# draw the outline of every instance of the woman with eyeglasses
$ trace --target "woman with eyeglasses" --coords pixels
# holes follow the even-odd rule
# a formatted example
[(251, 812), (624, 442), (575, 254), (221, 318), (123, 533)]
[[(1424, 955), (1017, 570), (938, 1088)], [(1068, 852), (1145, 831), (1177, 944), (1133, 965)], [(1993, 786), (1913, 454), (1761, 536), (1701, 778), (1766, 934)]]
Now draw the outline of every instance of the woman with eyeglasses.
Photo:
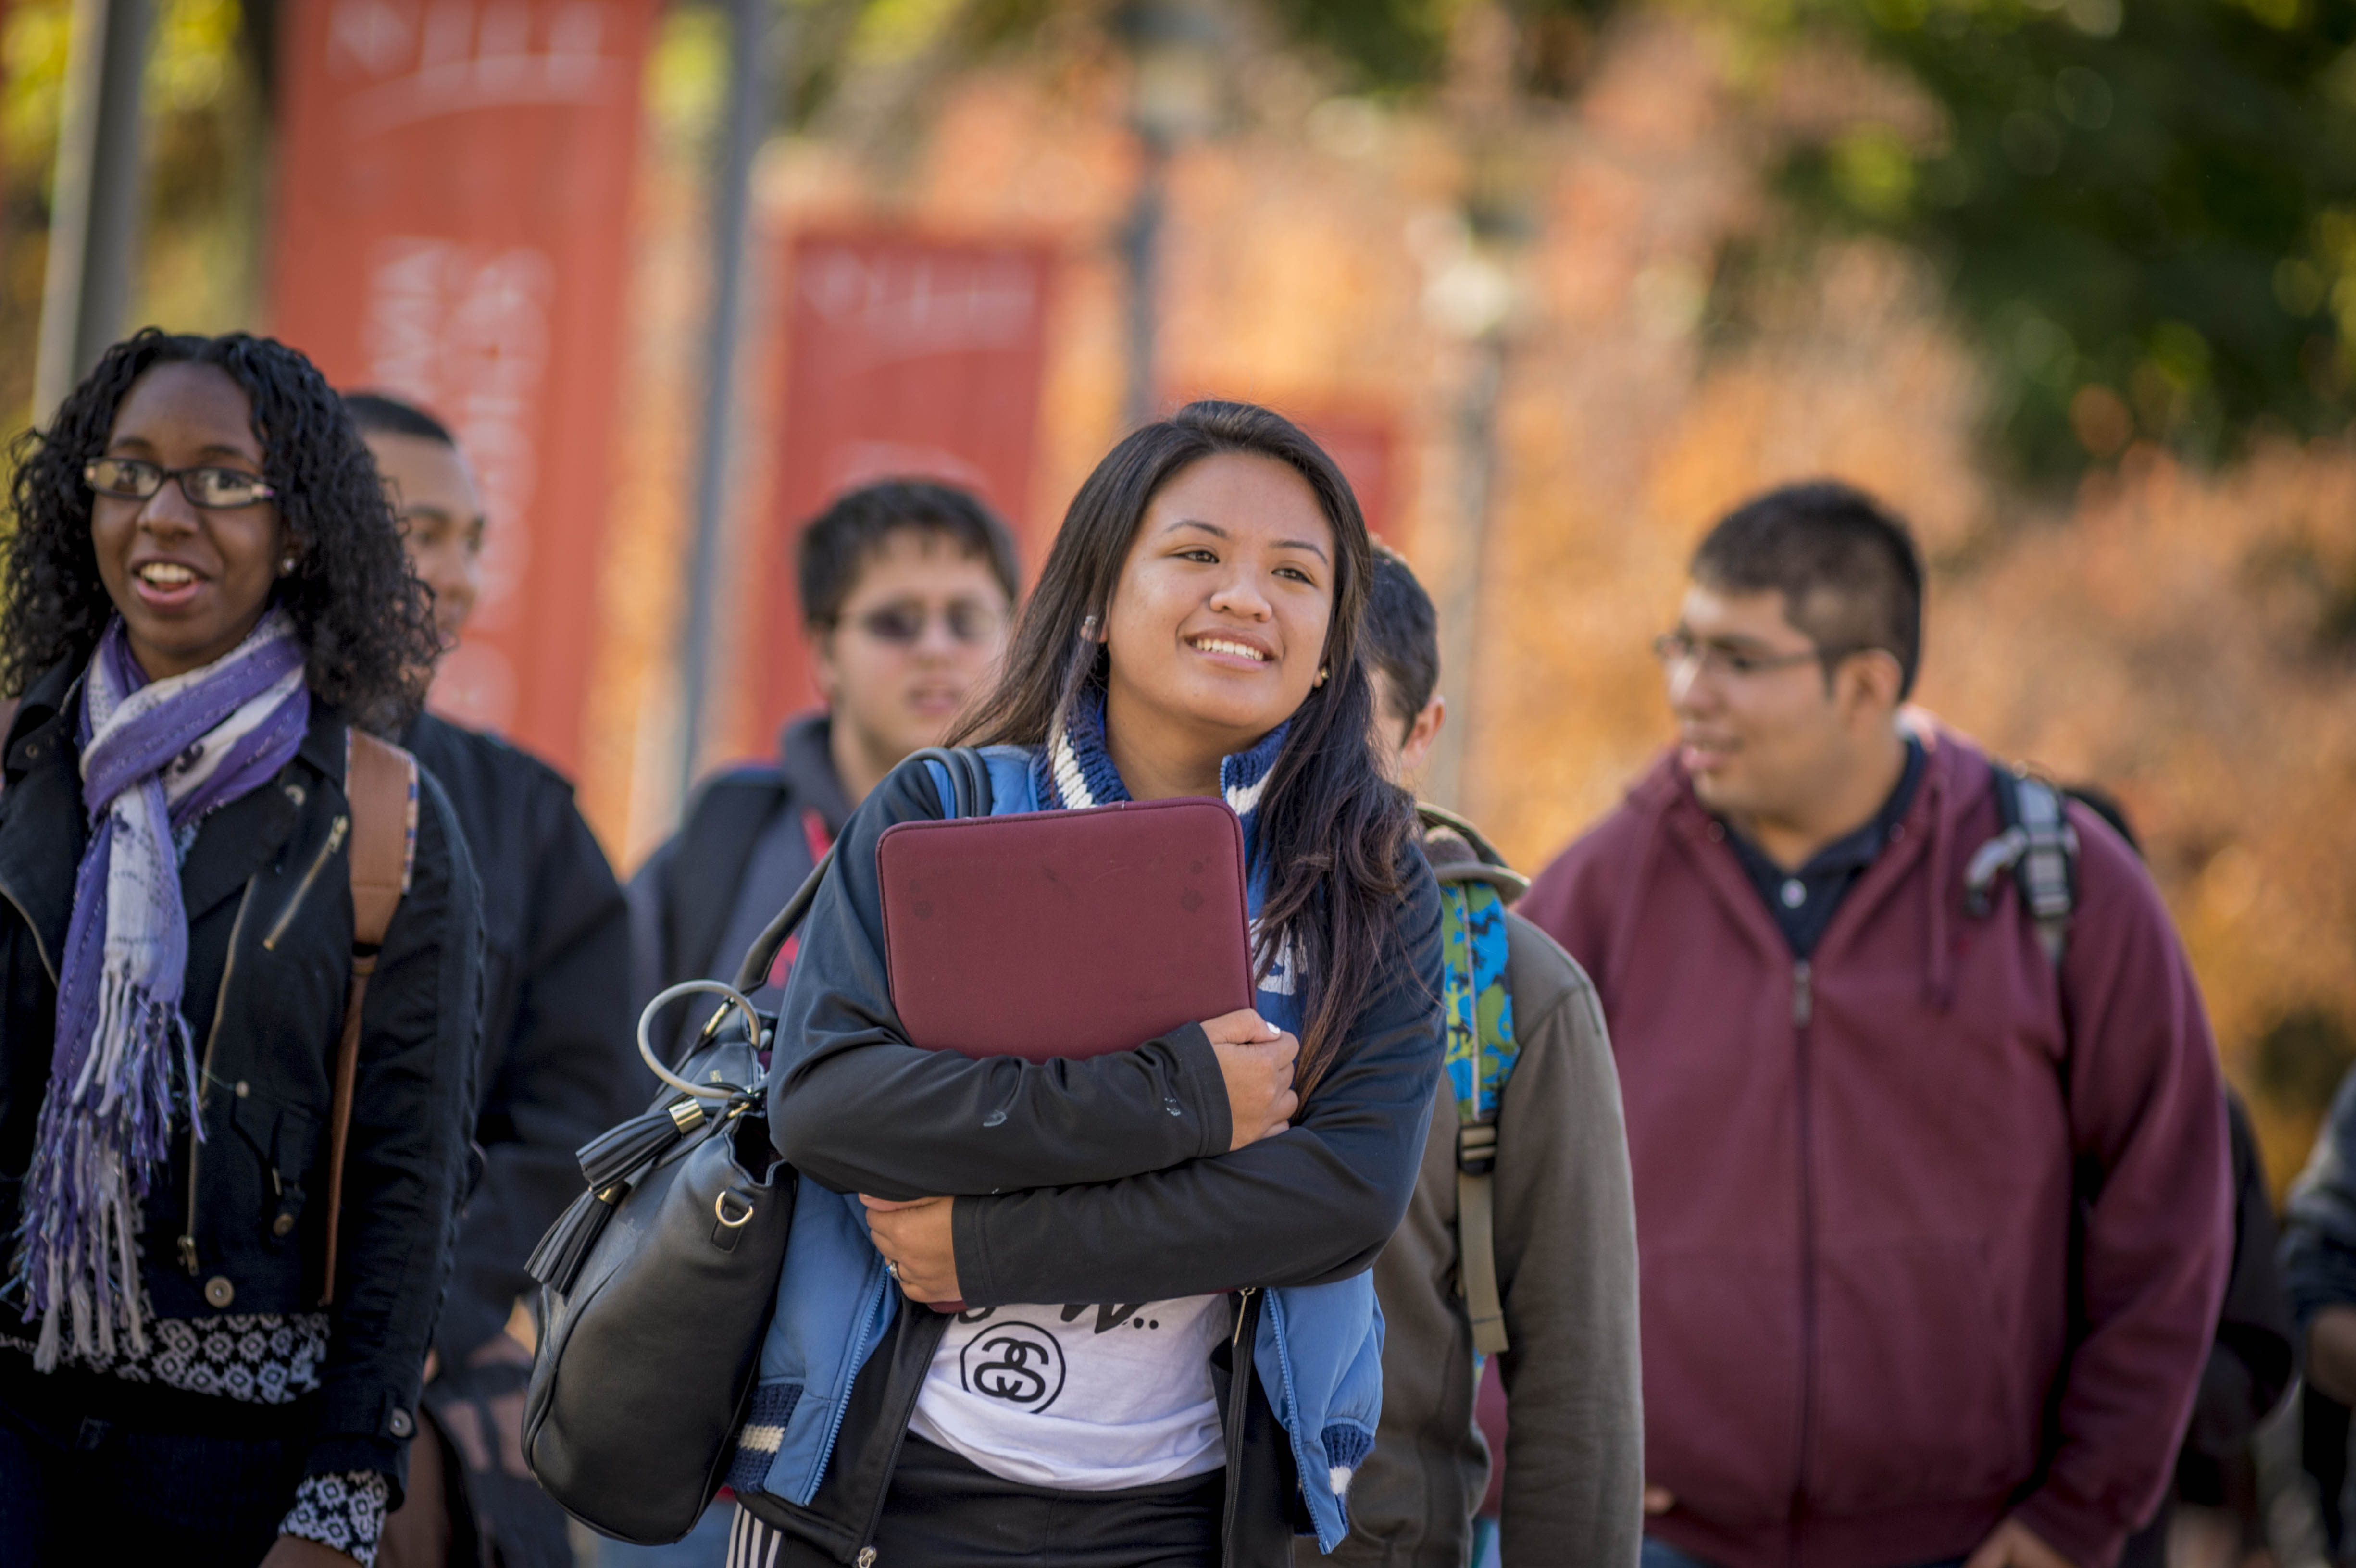
[(347, 730), (394, 735), (416, 709), (435, 651), (429, 596), (410, 571), (377, 471), (332, 389), (302, 355), (264, 338), (169, 336), (151, 329), (112, 347), (45, 429), (19, 439), (0, 579), (0, 688), (17, 696), (0, 791), (0, 1563), (99, 1560), (232, 1565), (371, 1563), (385, 1507), (396, 1499), (469, 1157), (478, 928), (474, 878), (446, 801), (427, 775), (405, 802), (408, 879), (367, 982), (348, 1129), (337, 1161), (333, 1077), (355, 963)]
[[(1130, 434), (1098, 467), (1073, 501), (993, 689), (963, 729), (992, 747), (994, 808), (1056, 810), (1193, 795), (1225, 799), (1242, 820), (1256, 952), (1256, 1005), (1092, 1061), (974, 1060), (905, 1044), (888, 987), (876, 849), (889, 827), (948, 815), (926, 765), (897, 768), (852, 817), (806, 924), (780, 1014), (769, 1111), (776, 1147), (801, 1174), (791, 1253), (730, 1478), (741, 1506), (730, 1561), (739, 1568), (1199, 1567), (1290, 1563), (1297, 1530), (1330, 1552), (1347, 1529), (1347, 1490), (1379, 1416), (1381, 1328), (1368, 1271), (1410, 1197), (1440, 1063), (1439, 894), (1417, 848), (1411, 803), (1378, 765), (1359, 628), (1373, 564), (1364, 517), (1333, 462), (1295, 426), (1263, 408), (1203, 401)], [(1039, 997), (1038, 1029), (1054, 1038), (1061, 997)]]

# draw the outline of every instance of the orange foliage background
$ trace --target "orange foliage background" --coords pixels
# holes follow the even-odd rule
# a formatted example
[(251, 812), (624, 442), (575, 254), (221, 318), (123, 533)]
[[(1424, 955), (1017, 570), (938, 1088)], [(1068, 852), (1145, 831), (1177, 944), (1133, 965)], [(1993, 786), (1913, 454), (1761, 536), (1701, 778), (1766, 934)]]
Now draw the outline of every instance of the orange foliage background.
[[(1834, 474), (1875, 491), (1913, 519), (1935, 567), (1922, 702), (1999, 752), (2115, 792), (2140, 829), (2205, 987), (2228, 1068), (2250, 1094), (2277, 1184), (2303, 1159), (2329, 1074), (2276, 1068), (2260, 1045), (2285, 1018), (2356, 1019), (2356, 667), (2330, 640), (2356, 624), (2356, 451), (2274, 443), (2211, 475), (2138, 449), (2062, 501), (2024, 499), (1994, 476), (1977, 438), (1983, 403), (1969, 349), (1945, 321), (1921, 261), (1880, 246), (1829, 245), (1762, 283), (1737, 334), (1711, 329), (1704, 307), (1720, 247), (1779, 233), (1762, 171), (1779, 135), (1890, 90), (1845, 60), (1812, 54), (1763, 64), (1704, 23), (1649, 13), (1607, 34), (1574, 107), (1517, 110), (1504, 131), (1478, 80), (1418, 112), (1325, 96), (1310, 67), (1268, 51), (1233, 90), (1241, 108), (1223, 134), (1183, 147), (1173, 166), (1162, 318), (1162, 382), (1172, 400), (1208, 392), (1301, 411), (1376, 410), (1398, 432), (1391, 532), (1445, 604), (1475, 604), (1459, 801), (1533, 868), (1601, 812), (1668, 735), (1647, 639), (1670, 621), (1690, 545), (1724, 507), (1780, 480)], [(1024, 57), (946, 80), (918, 136), (829, 125), (772, 146), (759, 182), (771, 255), (799, 224), (860, 219), (1050, 240), (1062, 253), (1035, 485), (1037, 538), (1120, 430), (1122, 275), (1114, 241), (1137, 176), (1121, 61), (1095, 33), (1049, 31)], [(650, 133), (640, 199), (630, 393), (600, 610), (604, 623), (582, 799), (626, 865), (652, 847), (676, 813), (674, 673), (702, 259), (698, 190), (681, 146)], [(1484, 545), (1463, 505), (1482, 453), (1459, 430), (1469, 391), (1488, 363), (1501, 366)], [(1527, 209), (1527, 238), (1502, 246), (1467, 239), (1455, 214), (1470, 180), (1504, 180)], [(1467, 335), (1451, 301), (1471, 258), (1510, 283), (1512, 302), (1494, 339)], [(792, 630), (790, 607), (735, 603), (723, 628), (739, 667)], [(765, 496), (775, 368), (747, 397), (742, 495)], [(724, 693), (716, 728), (736, 753), (761, 747)], [(756, 308), (753, 340), (771, 344), (773, 322)]]

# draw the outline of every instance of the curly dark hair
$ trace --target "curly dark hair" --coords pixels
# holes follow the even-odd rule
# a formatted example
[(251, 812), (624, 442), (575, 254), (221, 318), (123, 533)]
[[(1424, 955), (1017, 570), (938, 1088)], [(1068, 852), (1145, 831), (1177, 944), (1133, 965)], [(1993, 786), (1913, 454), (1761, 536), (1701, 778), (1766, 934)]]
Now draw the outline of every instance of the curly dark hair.
[(412, 571), (391, 504), (371, 456), (327, 380), (303, 354), (277, 341), (238, 333), (214, 337), (169, 335), (151, 326), (112, 347), (61, 405), (46, 431), (27, 431), (13, 443), (12, 527), (0, 546), (0, 690), (17, 696), (53, 664), (90, 657), (114, 609), (99, 572), (91, 539), (92, 496), (81, 473), (102, 452), (122, 401), (140, 378), (159, 364), (189, 363), (218, 367), (245, 390), (252, 406), (252, 426), (297, 565), (275, 588), (305, 645), (309, 690), (368, 730), (389, 736), (402, 731), (419, 709), (437, 651), (429, 591)]

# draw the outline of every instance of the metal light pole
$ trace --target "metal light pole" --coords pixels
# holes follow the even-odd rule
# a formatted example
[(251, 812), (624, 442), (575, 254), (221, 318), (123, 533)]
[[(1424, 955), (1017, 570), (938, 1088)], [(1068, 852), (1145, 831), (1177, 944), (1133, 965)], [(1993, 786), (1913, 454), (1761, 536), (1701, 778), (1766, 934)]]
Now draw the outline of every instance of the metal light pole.
[(1538, 166), (1521, 153), (1516, 79), (1518, 30), (1510, 12), (1495, 0), (1472, 0), (1459, 9), (1451, 26), (1446, 101), (1464, 159), (1459, 214), (1424, 244), (1426, 315), (1456, 343), (1460, 379), (1451, 418), (1457, 516), (1451, 569), (1440, 590), (1441, 683), (1450, 720), (1442, 729), (1426, 773), (1430, 798), (1453, 808), (1470, 809), (1466, 762), (1485, 688), (1481, 661), (1483, 612), (1493, 582), (1494, 510), (1503, 462), (1498, 424), (1516, 315), (1525, 291), (1519, 275), (1522, 246), (1535, 226)]
[(1158, 325), (1161, 238), (1166, 223), (1168, 170), (1173, 152), (1184, 138), (1206, 133), (1216, 116), (1219, 25), (1201, 0), (1133, 0), (1118, 10), (1114, 27), (1130, 48), (1135, 69), (1130, 121), (1141, 151), (1139, 181), (1119, 238), (1130, 284), (1124, 315), (1128, 352), (1123, 413), (1130, 429), (1153, 419), (1158, 397)]
[(1123, 315), (1128, 347), (1122, 411), (1125, 428), (1135, 429), (1154, 418), (1156, 397), (1159, 241), (1165, 217), (1169, 144), (1163, 138), (1141, 131), (1141, 165), (1138, 185), (1120, 232), (1120, 245), (1129, 283)]
[(723, 521), (729, 497), (736, 411), (737, 351), (742, 332), (751, 222), (753, 166), (768, 122), (779, 69), (775, 0), (729, 0), (732, 46), (725, 116), (716, 165), (712, 213), (713, 278), (701, 421), (696, 447), (693, 533), (688, 610), (680, 629), (680, 739), (678, 775), (679, 801), (682, 811), (695, 782), (703, 736), (720, 581)]
[(138, 242), (144, 192), (142, 87), (153, 0), (75, 0), (71, 15), (67, 71), (35, 371), (34, 419), (43, 423), (123, 330)]
[(1498, 464), (1496, 417), (1504, 380), (1505, 350), (1503, 335), (1493, 327), (1477, 335), (1466, 346), (1465, 375), (1452, 416), (1459, 527), (1456, 560), (1440, 597), (1441, 685), (1450, 721), (1442, 728), (1428, 767), (1426, 795), (1436, 803), (1456, 810), (1467, 807), (1463, 771), (1481, 677), (1479, 663), (1481, 611), (1489, 582), (1492, 502)]

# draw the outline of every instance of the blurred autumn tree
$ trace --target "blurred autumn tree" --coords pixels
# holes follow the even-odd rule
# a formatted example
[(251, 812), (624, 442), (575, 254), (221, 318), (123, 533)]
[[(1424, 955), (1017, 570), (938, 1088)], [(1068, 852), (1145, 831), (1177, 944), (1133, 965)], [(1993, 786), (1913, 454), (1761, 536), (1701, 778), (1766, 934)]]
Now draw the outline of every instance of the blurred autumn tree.
[[(1946, 278), (1949, 304), (1975, 335), (1988, 379), (1990, 431), (2024, 478), (2063, 479), (2147, 436), (2201, 461), (2230, 455), (2253, 431), (2339, 432), (2350, 420), (2356, 359), (2356, 0), (1751, 0), (1701, 8), (1762, 59), (1834, 34), (1901, 73), (1931, 112), (1847, 118), (1781, 148), (1779, 188), (1817, 233), (1871, 231), (1929, 255)], [(1440, 80), (1450, 24), (1464, 7), (1446, 0), (1269, 0), (1295, 37), (1328, 53), (1366, 91), (1404, 94)], [(1526, 0), (1506, 7), (1520, 28), (1523, 87), (1541, 98), (1574, 91), (1608, 0)], [(1740, 283), (1760, 252), (1739, 243), (1725, 257)]]
[(2346, 428), (2356, 364), (2356, 4), (2344, 0), (1800, 0), (1783, 25), (1839, 29), (1906, 72), (1940, 110), (1927, 134), (1869, 119), (1791, 149), (1782, 188), (1825, 224), (1882, 233), (1923, 250), (1944, 269), (1952, 305), (1976, 331), (1989, 378), (1993, 427), (2028, 476), (2062, 477), (2146, 436), (2202, 461), (2233, 453), (2254, 430), (2331, 433)]
[[(1359, 91), (1396, 94), (1437, 85), (1445, 74), (1450, 32), (1468, 7), (1458, 0), (1269, 0), (1268, 10), (1297, 42), (1324, 52)], [(1576, 90), (1590, 55), (1594, 27), (1614, 8), (1613, 0), (1520, 0), (1504, 8), (1516, 26), (1518, 74), (1523, 90), (1542, 97), (1560, 96)]]
[[(262, 104), (243, 9), (236, 0), (163, 0), (155, 7), (146, 74), (148, 204), (145, 218), (143, 266), (134, 283), (130, 319), (208, 333), (252, 324), (265, 180)], [(0, 21), (0, 430), (16, 427), (28, 414), (71, 8), (70, 0), (10, 0)]]

